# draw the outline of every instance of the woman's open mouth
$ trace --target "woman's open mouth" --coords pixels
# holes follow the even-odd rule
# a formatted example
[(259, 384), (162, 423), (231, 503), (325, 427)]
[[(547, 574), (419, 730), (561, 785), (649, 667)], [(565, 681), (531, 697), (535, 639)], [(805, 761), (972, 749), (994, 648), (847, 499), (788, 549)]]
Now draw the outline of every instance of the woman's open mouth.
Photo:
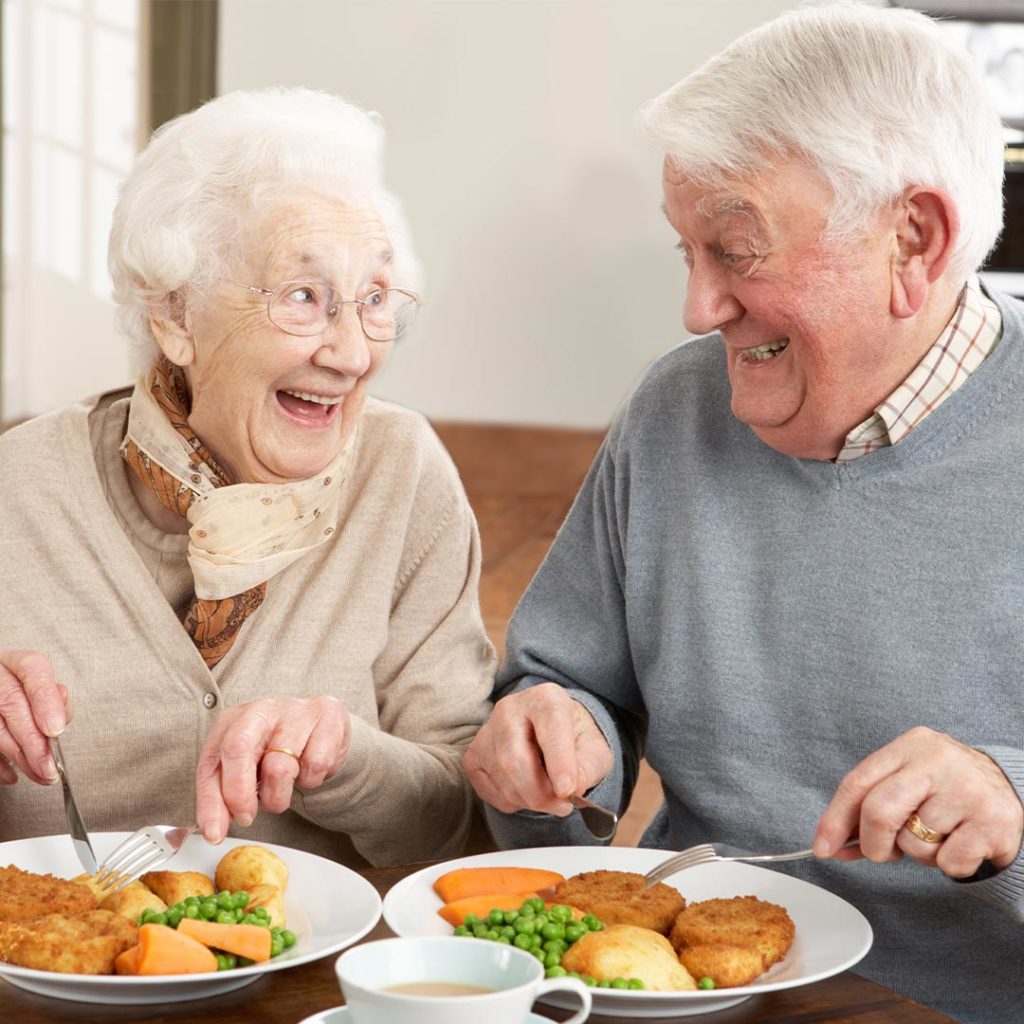
[(332, 422), (341, 406), (345, 396), (329, 396), (308, 392), (281, 389), (276, 392), (279, 404), (291, 417), (311, 425), (322, 426)]

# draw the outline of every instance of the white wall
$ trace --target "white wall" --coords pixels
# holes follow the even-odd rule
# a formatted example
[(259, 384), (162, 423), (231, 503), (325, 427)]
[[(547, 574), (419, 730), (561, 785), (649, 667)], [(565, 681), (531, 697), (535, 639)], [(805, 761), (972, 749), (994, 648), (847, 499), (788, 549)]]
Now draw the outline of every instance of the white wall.
[(397, 350), (376, 391), (436, 418), (603, 427), (634, 381), (652, 360), (686, 335), (680, 325), (684, 270), (659, 207), (659, 156), (635, 132), (631, 119), (640, 103), (671, 85), (741, 32), (796, 4), (788, 0), (333, 0), (221, 0), (219, 90), (297, 84), (339, 93), (383, 114), (389, 133), (389, 183), (405, 204), (427, 275), (427, 303), (415, 335)]

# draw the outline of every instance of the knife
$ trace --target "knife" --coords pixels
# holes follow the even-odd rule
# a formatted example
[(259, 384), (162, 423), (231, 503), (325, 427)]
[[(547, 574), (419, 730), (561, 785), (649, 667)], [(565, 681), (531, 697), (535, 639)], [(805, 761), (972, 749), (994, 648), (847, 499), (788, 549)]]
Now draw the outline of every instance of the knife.
[(65, 808), (69, 831), (78, 859), (89, 875), (96, 875), (98, 865), (83, 821), (73, 795), (59, 740), (55, 737), (49, 737), (50, 747), (62, 785)]

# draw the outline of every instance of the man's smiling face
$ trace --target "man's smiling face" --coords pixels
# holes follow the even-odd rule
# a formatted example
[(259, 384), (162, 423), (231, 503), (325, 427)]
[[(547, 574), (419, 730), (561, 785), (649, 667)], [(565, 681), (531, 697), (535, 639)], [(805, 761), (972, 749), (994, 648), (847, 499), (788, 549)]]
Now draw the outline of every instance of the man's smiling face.
[(698, 335), (720, 330), (726, 344), (733, 413), (774, 449), (799, 457), (828, 459), (836, 456), (847, 433), (870, 414), (907, 375), (921, 353), (907, 353), (899, 322), (890, 312), (892, 258), (895, 251), (894, 218), (883, 211), (862, 238), (844, 245), (823, 241), (833, 193), (827, 183), (803, 162), (787, 161), (770, 168), (754, 181), (737, 182), (725, 191), (708, 190), (683, 176), (669, 159), (665, 163), (663, 179), (666, 215), (679, 236), (690, 272), (683, 315), (686, 329)]

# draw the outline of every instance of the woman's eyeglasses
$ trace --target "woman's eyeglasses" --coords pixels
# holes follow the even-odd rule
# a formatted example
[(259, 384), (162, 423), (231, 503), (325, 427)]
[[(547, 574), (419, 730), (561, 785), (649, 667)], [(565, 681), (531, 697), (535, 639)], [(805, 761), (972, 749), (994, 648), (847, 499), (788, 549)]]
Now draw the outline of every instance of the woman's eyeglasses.
[(402, 336), (415, 319), (421, 300), (417, 293), (397, 288), (378, 289), (362, 299), (344, 299), (328, 285), (322, 282), (300, 281), (286, 281), (273, 290), (222, 279), (228, 283), (266, 297), (268, 318), (275, 326), (293, 336), (314, 336), (322, 333), (332, 326), (346, 304), (355, 304), (364, 335), (371, 341), (390, 342)]

